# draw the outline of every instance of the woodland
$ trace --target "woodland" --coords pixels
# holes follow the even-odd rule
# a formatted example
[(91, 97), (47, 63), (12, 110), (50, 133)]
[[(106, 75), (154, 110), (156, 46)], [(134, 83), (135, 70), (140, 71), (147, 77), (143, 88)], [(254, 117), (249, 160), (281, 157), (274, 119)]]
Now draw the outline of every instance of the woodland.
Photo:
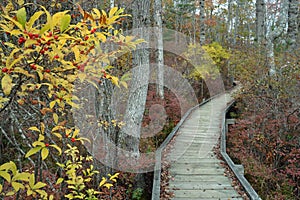
[[(245, 176), (263, 200), (300, 199), (300, 46), (300, 5), (298, 0), (100, 0), (0, 0), (0, 195), (0, 199), (85, 199), (142, 200), (151, 199), (153, 175), (153, 160), (152, 155), (180, 120), (183, 114), (191, 107), (238, 84), (241, 88), (234, 96), (236, 101), (226, 117), (235, 119), (235, 125), (230, 125), (227, 140), (227, 151), (235, 163), (244, 165)], [(219, 76), (222, 80), (222, 88), (211, 83)], [(200, 58), (200, 62), (193, 61)]]

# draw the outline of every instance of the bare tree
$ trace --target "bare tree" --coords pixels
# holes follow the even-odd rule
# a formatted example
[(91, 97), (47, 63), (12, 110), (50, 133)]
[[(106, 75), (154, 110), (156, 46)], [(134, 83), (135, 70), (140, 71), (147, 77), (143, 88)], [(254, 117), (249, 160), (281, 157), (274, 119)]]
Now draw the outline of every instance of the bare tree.
[(154, 18), (157, 30), (156, 34), (157, 44), (157, 68), (158, 66), (157, 75), (157, 93), (163, 100), (164, 96), (164, 60), (163, 55), (164, 57), (163, 50), (163, 39), (162, 20), (162, 1), (160, 0), (155, 0), (154, 3), (154, 12), (155, 10)]

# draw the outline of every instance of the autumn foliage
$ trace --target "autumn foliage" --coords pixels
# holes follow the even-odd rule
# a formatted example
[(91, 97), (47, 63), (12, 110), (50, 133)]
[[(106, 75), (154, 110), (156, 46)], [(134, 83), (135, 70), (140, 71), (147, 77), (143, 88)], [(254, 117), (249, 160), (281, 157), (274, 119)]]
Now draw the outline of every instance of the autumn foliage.
[[(27, 12), (32, 4), (24, 4), (24, 1), (18, 1), (19, 5), (10, 3), (1, 8), (0, 27), (2, 42), (0, 46), (0, 83), (1, 145), (5, 145), (5, 151), (1, 148), (0, 167), (0, 198), (9, 198), (18, 199), (22, 197), (44, 199), (60, 199), (64, 197), (68, 199), (97, 199), (114, 195), (109, 190), (116, 181), (119, 173), (111, 174), (99, 174), (99, 170), (95, 168), (93, 157), (88, 155), (82, 144), (89, 141), (80, 134), (80, 130), (75, 126), (71, 115), (81, 106), (82, 100), (74, 95), (77, 88), (73, 87), (75, 82), (87, 83), (96, 88), (100, 87), (102, 81), (109, 80), (117, 87), (123, 87), (127, 84), (110, 74), (111, 60), (116, 54), (133, 49), (141, 41), (129, 36), (123, 36), (120, 29), (114, 27), (129, 15), (123, 14), (124, 10), (116, 7), (107, 12), (103, 10), (94, 9), (90, 12), (83, 10), (79, 5), (75, 6), (76, 16), (68, 10), (51, 13), (43, 6), (38, 5), (36, 12)], [(116, 45), (120, 48), (105, 51), (102, 49), (104, 44)]]

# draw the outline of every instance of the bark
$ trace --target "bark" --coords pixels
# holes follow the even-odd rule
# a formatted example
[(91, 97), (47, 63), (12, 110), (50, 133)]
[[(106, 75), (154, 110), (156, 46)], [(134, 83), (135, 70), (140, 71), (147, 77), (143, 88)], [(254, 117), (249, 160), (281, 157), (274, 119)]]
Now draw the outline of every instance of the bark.
[[(127, 104), (126, 112), (124, 118), (125, 125), (122, 130), (121, 139), (121, 147), (125, 150), (130, 152), (131, 157), (135, 158), (139, 158), (140, 155), (139, 148), (141, 125), (145, 108), (146, 99), (147, 95), (149, 74), (149, 51), (147, 43), (143, 43), (133, 54), (133, 63), (132, 76), (129, 90), (130, 92)], [(142, 29), (146, 27), (150, 24), (150, 1), (146, 0), (141, 0), (137, 1), (134, 1), (132, 5), (133, 15), (133, 28), (134, 32), (133, 34), (148, 41), (149, 41), (149, 35), (146, 29)]]
[(265, 38), (265, 24), (266, 6), (264, 0), (256, 0), (256, 39), (259, 44), (263, 43), (262, 42)]
[[(286, 28), (288, 8), (288, 4), (287, 0), (283, 0), (278, 6), (280, 6), (279, 9), (275, 9), (277, 10), (281, 10), (279, 14), (271, 10), (268, 14), (268, 19), (266, 23), (266, 30), (267, 28), (266, 35), (266, 50), (267, 64), (269, 68), (269, 75), (273, 75), (276, 74), (275, 56), (274, 53), (274, 43), (275, 39), (282, 35), (285, 31)], [(275, 20), (277, 15), (279, 15), (277, 22), (276, 20)], [(282, 40), (280, 43), (284, 43)]]
[(110, 0), (110, 8), (113, 8), (115, 3), (115, 1), (114, 0)]
[(205, 28), (205, 0), (200, 0), (200, 44), (202, 45), (204, 44), (206, 39)]
[(298, 18), (299, 12), (299, 5), (298, 7), (299, 1), (297, 0), (289, 0), (288, 11), (288, 31), (287, 29), (288, 36), (288, 40), (289, 50), (295, 50), (297, 47), (297, 38), (299, 37), (298, 34), (299, 28), (298, 30), (299, 24)]
[(158, 67), (157, 74), (157, 93), (160, 97), (162, 100), (164, 97), (164, 60), (163, 55), (164, 57), (163, 50), (163, 38), (162, 19), (162, 4), (161, 0), (155, 0), (154, 4), (154, 8), (155, 12), (154, 18), (157, 29), (156, 35), (157, 43), (157, 69)]

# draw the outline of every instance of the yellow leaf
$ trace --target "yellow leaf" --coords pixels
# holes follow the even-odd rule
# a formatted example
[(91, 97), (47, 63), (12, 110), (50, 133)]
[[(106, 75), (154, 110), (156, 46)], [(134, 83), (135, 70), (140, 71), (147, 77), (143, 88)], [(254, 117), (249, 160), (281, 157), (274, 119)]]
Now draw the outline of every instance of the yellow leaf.
[(30, 130), (40, 132), (40, 130), (36, 127), (31, 127), (27, 130)]
[(14, 177), (13, 175), (12, 181), (28, 181), (31, 174), (26, 172), (21, 172), (23, 173), (17, 173)]
[(42, 158), (42, 160), (44, 160), (48, 157), (49, 153), (49, 150), (46, 148), (42, 148), (41, 154)]
[(40, 124), (41, 128), (41, 134), (44, 134), (45, 129), (45, 125), (42, 121)]
[(5, 163), (0, 166), (0, 171), (5, 170), (10, 170), (10, 169), (14, 167), (12, 166), (16, 164), (15, 163), (11, 161), (6, 163)]
[(102, 179), (99, 185), (99, 187), (101, 187), (106, 183), (107, 179), (104, 177), (102, 177)]
[(41, 188), (47, 185), (46, 183), (39, 182), (35, 184), (32, 188), (34, 190), (40, 189)]
[(59, 178), (56, 183), (57, 185), (63, 182), (65, 180), (63, 178)]
[(53, 132), (52, 134), (59, 138), (60, 140), (62, 137), (63, 136), (59, 133)]
[[(29, 176), (29, 185), (31, 189), (34, 185), (35, 181), (35, 179), (34, 174), (31, 174), (30, 178)], [(29, 191), (29, 190), (28, 189), (28, 191)]]
[(113, 7), (109, 12), (109, 17), (111, 17), (115, 14), (118, 9), (118, 7)]
[(96, 34), (97, 38), (101, 40), (102, 42), (106, 42), (106, 36), (102, 33), (98, 32), (94, 33)]
[(3, 15), (3, 17), (9, 20), (15, 24), (19, 29), (24, 30), (24, 27), (21, 25), (23, 24), (21, 24), (17, 21), (10, 17), (6, 15)]
[(56, 149), (59, 153), (60, 156), (62, 152), (61, 148), (56, 145), (49, 145), (52, 147)]
[(25, 76), (34, 78), (34, 75), (33, 74), (29, 74), (29, 72), (19, 67), (16, 67), (14, 70), (15, 73), (20, 73), (25, 75)]
[(110, 183), (106, 183), (104, 186), (108, 188), (109, 190), (110, 188), (111, 187), (114, 185)]
[(53, 118), (56, 125), (58, 122), (58, 115), (55, 113), (53, 113)]
[(12, 182), (12, 186), (17, 193), (20, 189), (24, 189), (25, 188), (23, 184), (16, 182)]
[(9, 191), (11, 192), (7, 192), (5, 195), (7, 196), (11, 196), (15, 194), (15, 191)]
[(24, 4), (24, 0), (18, 0), (18, 5), (21, 6)]
[(9, 173), (4, 171), (0, 171), (0, 177), (3, 177), (9, 184), (11, 181), (11, 177)]
[(26, 153), (25, 158), (31, 157), (30, 156), (35, 154), (39, 151), (40, 151), (42, 147), (40, 146), (36, 147), (35, 147), (31, 149)]
[(57, 101), (58, 100), (53, 100), (55, 101), (51, 101), (50, 104), (50, 108), (52, 109), (55, 105)]
[(1, 193), (3, 188), (1, 184), (0, 185), (0, 193)]
[(5, 74), (1, 81), (2, 89), (5, 95), (8, 96), (11, 92), (13, 85), (11, 77), (9, 75)]
[(43, 14), (45, 13), (42, 11), (37, 11), (39, 12), (35, 12), (31, 18), (29, 19), (28, 24), (28, 29), (30, 30), (34, 24), (35, 21)]

